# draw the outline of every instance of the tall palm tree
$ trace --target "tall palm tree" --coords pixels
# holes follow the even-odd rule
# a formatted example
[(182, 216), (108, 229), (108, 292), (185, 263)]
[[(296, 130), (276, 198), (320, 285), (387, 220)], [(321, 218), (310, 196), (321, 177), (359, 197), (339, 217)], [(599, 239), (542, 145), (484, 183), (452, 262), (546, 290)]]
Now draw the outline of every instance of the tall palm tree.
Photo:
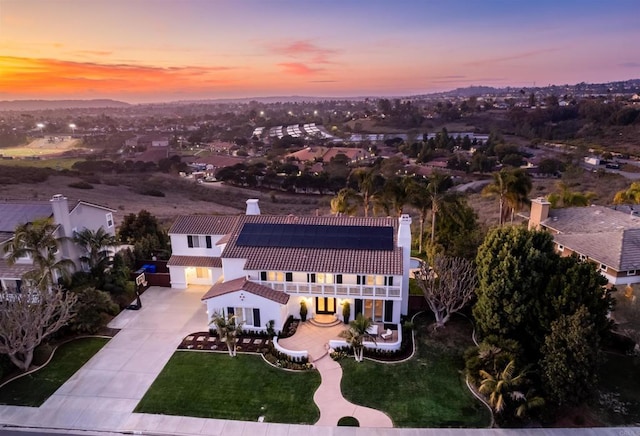
[(375, 174), (373, 169), (368, 169), (358, 168), (353, 171), (352, 176), (355, 180), (357, 184), (358, 191), (362, 200), (362, 203), (365, 217), (368, 217), (369, 211), (373, 202), (374, 197), (379, 186), (377, 180), (381, 178)]
[(346, 215), (350, 216), (355, 214), (358, 208), (358, 205), (360, 198), (356, 192), (350, 188), (343, 188), (338, 193), (330, 202), (332, 214), (339, 216)]
[(405, 206), (409, 201), (409, 186), (411, 186), (412, 179), (408, 177), (394, 177), (386, 179), (381, 192), (375, 196), (374, 210), (384, 210), (389, 216), (390, 212), (394, 216), (399, 217), (402, 213)]
[(526, 381), (525, 373), (521, 372), (516, 375), (516, 367), (515, 360), (511, 359), (506, 365), (505, 368), (494, 375), (484, 370), (480, 370), (480, 374), (483, 379), (479, 388), (480, 393), (489, 396), (489, 403), (496, 413), (500, 413), (504, 410), (509, 399), (517, 399), (523, 396), (521, 392), (516, 389)]
[(529, 177), (523, 170), (519, 169), (509, 170), (503, 169), (493, 175), (493, 182), (483, 189), (482, 194), (486, 196), (497, 196), (499, 200), (499, 224), (503, 225), (507, 215), (510, 211), (512, 218), (515, 210), (527, 201), (528, 195), (531, 189), (531, 181)]
[(75, 232), (73, 239), (75, 243), (82, 247), (84, 251), (84, 255), (80, 257), (80, 260), (86, 263), (90, 269), (92, 275), (97, 276), (102, 275), (109, 265), (111, 253), (109, 249), (117, 245), (115, 237), (104, 230), (102, 226), (95, 231), (85, 228), (79, 232)]
[(20, 259), (29, 257), (32, 261), (34, 268), (24, 274), (23, 278), (39, 289), (48, 289), (55, 284), (55, 278), (62, 278), (67, 279), (75, 266), (73, 260), (58, 257), (59, 247), (69, 238), (63, 237), (57, 237), (56, 232), (58, 227), (51, 218), (37, 219), (30, 223), (21, 224), (17, 226), (13, 238), (9, 244), (5, 245), (4, 250), (8, 254), (7, 261), (11, 266)]
[(375, 339), (368, 331), (373, 324), (372, 318), (365, 318), (362, 314), (358, 314), (355, 319), (349, 323), (349, 328), (340, 333), (340, 337), (344, 338), (349, 345), (353, 348), (355, 361), (360, 363), (363, 359), (364, 345), (364, 341), (376, 342)]
[(240, 336), (242, 332), (243, 322), (238, 322), (236, 315), (229, 315), (226, 317), (221, 313), (214, 313), (210, 322), (216, 329), (220, 340), (224, 341), (227, 346), (230, 357), (236, 357), (237, 343), (236, 339)]

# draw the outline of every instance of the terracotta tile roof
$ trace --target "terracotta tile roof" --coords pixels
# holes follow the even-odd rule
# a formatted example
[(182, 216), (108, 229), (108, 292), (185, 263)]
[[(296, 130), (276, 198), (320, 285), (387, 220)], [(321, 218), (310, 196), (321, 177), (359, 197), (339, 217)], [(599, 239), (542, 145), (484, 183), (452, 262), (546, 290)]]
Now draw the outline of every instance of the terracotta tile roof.
[(168, 262), (167, 261), (167, 266), (199, 267), (207, 267), (222, 268), (222, 262), (220, 257), (202, 256), (190, 256), (172, 255)]
[(198, 215), (189, 215), (187, 216), (179, 216), (169, 230), (169, 234), (182, 234), (205, 235), (225, 235), (231, 231), (239, 217), (235, 216)]
[[(308, 272), (318, 272), (356, 274), (378, 274), (401, 275), (403, 271), (402, 264), (402, 249), (397, 246), (397, 218), (378, 218), (352, 217), (278, 216), (255, 215), (251, 216), (240, 216), (230, 235), (229, 240), (222, 255), (223, 258), (246, 258), (245, 270), (270, 270)], [(394, 250), (353, 250), (335, 249), (237, 246), (236, 242), (243, 225), (248, 222), (257, 223), (326, 225), (339, 226), (349, 225), (358, 226), (393, 227), (394, 243)]]
[(244, 278), (239, 278), (226, 282), (218, 283), (212, 286), (206, 294), (201, 299), (205, 300), (233, 292), (241, 291), (245, 291), (281, 304), (286, 304), (289, 299), (289, 295), (281, 291), (276, 291), (268, 287), (250, 281)]

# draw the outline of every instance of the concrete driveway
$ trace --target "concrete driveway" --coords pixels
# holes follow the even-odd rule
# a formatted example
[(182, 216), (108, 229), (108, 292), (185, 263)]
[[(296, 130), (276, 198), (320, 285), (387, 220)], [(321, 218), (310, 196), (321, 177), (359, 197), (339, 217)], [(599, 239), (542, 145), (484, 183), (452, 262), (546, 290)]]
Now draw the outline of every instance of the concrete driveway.
[(206, 330), (207, 318), (205, 307), (199, 300), (209, 287), (200, 286), (182, 290), (154, 287), (149, 288), (142, 296), (142, 308), (137, 311), (124, 310), (108, 326), (122, 330), (39, 408), (15, 407), (5, 406), (0, 412), (0, 422), (25, 426), (68, 429), (121, 430), (138, 403), (176, 349), (183, 337), (189, 333)]

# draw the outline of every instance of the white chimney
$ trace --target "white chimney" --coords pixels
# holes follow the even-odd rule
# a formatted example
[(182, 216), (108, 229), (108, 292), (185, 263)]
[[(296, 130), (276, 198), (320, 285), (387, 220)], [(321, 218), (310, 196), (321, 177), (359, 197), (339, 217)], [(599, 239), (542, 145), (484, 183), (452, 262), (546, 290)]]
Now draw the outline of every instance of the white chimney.
[(260, 215), (260, 211), (258, 201), (259, 203), (259, 199), (248, 199), (246, 202), (247, 207), (246, 208), (246, 215)]
[[(68, 238), (72, 238), (73, 234), (69, 211), (68, 200), (61, 194), (52, 195), (50, 202), (52, 209), (54, 221), (56, 224), (60, 226), (60, 231), (61, 235)], [(70, 253), (67, 241), (62, 244), (61, 250), (64, 257), (69, 257)]]
[(402, 262), (403, 267), (402, 290), (402, 302), (401, 313), (405, 315), (408, 313), (409, 281), (410, 258), (411, 250), (411, 228), (412, 218), (407, 214), (402, 214), (399, 219), (399, 224), (397, 241), (397, 245), (403, 249)]

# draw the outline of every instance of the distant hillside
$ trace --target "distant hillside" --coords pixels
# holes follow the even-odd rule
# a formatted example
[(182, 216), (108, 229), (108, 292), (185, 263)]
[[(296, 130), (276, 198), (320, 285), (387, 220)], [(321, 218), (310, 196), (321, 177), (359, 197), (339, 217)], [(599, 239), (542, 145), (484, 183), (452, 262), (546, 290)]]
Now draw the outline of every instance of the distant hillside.
[(122, 108), (132, 106), (124, 102), (108, 99), (95, 99), (93, 100), (26, 100), (0, 101), (0, 111), (30, 111), (41, 110), (60, 109), (83, 108)]

